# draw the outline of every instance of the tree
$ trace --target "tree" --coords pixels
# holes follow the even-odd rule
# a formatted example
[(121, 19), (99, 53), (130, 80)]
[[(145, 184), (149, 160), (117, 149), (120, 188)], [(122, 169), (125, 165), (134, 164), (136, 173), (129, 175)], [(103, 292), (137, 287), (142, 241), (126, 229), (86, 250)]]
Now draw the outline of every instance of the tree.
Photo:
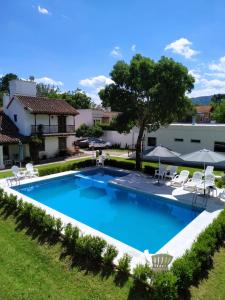
[(224, 123), (225, 121), (225, 99), (223, 99), (218, 103), (213, 105), (213, 109), (212, 118), (218, 122), (220, 123)]
[(90, 127), (85, 124), (82, 124), (76, 131), (76, 136), (79, 137), (93, 137), (97, 138), (102, 136), (103, 132), (103, 128), (98, 125), (96, 125), (90, 126)]
[(77, 109), (87, 109), (92, 107), (92, 102), (90, 97), (86, 95), (87, 94), (83, 91), (77, 88), (75, 91), (70, 92), (66, 92), (58, 96), (64, 99), (72, 106)]
[(129, 132), (133, 126), (137, 126), (139, 130), (136, 146), (136, 169), (141, 170), (141, 146), (145, 130), (153, 131), (157, 130), (160, 126), (167, 126), (172, 122), (180, 118), (187, 109), (189, 105), (190, 101), (184, 94), (192, 90), (194, 82), (194, 78), (188, 74), (187, 68), (181, 64), (176, 62), (172, 59), (163, 57), (157, 62), (138, 54), (131, 59), (130, 65), (122, 61), (118, 61), (114, 66), (110, 74), (114, 83), (110, 84), (100, 91), (99, 95), (102, 101), (104, 107), (109, 106), (113, 109), (121, 112), (117, 118), (117, 127), (119, 132)]
[(40, 83), (36, 85), (37, 91), (37, 96), (47, 97), (50, 98), (57, 98), (60, 91), (59, 88), (53, 85)]
[(3, 92), (9, 92), (9, 81), (14, 79), (18, 79), (18, 76), (16, 74), (12, 73), (7, 73), (7, 74), (1, 77), (0, 80), (0, 91)]
[(220, 104), (222, 100), (225, 100), (225, 94), (214, 94), (211, 99), (212, 104)]

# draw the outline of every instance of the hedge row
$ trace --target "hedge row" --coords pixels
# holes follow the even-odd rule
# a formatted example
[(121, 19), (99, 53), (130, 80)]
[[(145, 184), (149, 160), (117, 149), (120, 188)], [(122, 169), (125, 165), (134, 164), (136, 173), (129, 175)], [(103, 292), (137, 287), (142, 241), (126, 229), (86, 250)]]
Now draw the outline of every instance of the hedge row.
[(212, 260), (215, 253), (224, 243), (225, 239), (225, 209), (220, 214), (198, 237), (196, 241), (192, 246), (190, 250), (186, 251), (185, 255), (184, 255), (176, 260), (174, 262), (171, 270), (177, 279), (177, 285), (179, 296), (185, 293), (191, 285), (199, 281), (203, 275), (207, 272), (212, 265)]
[[(74, 162), (72, 163), (63, 164), (59, 165), (56, 167), (53, 165), (52, 167), (51, 165), (47, 167), (41, 168), (39, 170), (39, 175), (42, 176), (53, 174), (66, 171), (79, 169), (81, 168), (94, 166), (95, 164), (95, 160), (91, 159), (86, 159), (86, 160)], [(134, 161), (130, 161), (110, 159), (111, 160), (106, 160), (105, 163), (106, 166), (111, 166), (124, 169), (131, 170), (135, 170), (135, 163)]]

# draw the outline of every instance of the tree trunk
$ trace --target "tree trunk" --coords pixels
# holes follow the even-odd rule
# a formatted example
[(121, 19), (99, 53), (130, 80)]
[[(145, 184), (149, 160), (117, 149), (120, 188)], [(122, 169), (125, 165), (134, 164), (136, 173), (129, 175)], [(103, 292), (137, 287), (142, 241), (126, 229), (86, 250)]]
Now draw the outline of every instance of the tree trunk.
[(136, 170), (140, 171), (141, 169), (141, 154), (142, 140), (144, 132), (145, 127), (143, 123), (140, 127), (138, 136), (136, 146)]

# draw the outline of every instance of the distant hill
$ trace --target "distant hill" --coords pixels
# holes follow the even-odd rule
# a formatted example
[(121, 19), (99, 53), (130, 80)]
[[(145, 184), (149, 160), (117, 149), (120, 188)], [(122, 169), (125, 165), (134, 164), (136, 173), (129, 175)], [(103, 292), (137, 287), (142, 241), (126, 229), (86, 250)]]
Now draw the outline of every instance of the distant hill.
[(193, 104), (200, 105), (208, 105), (210, 103), (212, 96), (203, 96), (199, 97), (191, 98), (191, 99), (193, 103)]

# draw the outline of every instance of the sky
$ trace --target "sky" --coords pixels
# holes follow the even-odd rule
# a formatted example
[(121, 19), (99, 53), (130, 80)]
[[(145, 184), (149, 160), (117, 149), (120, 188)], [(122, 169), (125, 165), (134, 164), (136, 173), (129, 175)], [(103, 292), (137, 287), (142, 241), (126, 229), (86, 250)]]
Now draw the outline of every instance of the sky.
[(16, 74), (21, 78), (26, 79), (31, 75), (35, 76), (35, 81), (57, 85), (61, 91), (74, 90), (81, 87), (95, 102), (99, 104), (98, 91), (107, 84), (112, 82), (109, 75), (114, 64), (121, 59), (129, 62), (133, 55), (139, 53), (157, 61), (162, 56), (171, 57), (175, 60), (184, 64), (195, 78), (195, 87), (190, 95), (192, 97), (210, 95), (217, 93), (225, 93), (225, 20), (224, 16), (225, 6), (225, 0), (117, 0), (111, 1), (95, 0), (0, 0), (0, 26), (1, 30), (0, 39), (0, 75), (11, 72)]

